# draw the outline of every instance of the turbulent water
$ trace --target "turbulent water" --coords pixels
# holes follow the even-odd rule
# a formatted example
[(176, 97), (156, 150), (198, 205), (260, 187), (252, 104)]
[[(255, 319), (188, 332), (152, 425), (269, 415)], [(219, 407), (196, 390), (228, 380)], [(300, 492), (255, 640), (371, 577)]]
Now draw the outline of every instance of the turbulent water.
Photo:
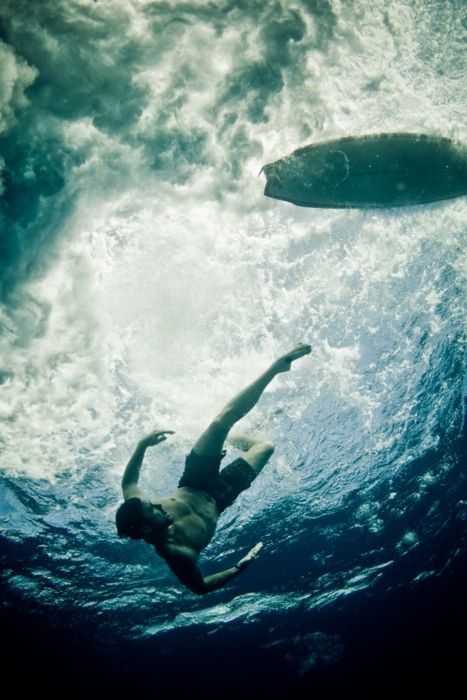
[[(466, 199), (395, 210), (310, 210), (265, 198), (261, 167), (308, 143), (348, 135), (396, 131), (433, 134), (466, 142), (466, 12), (464, 2), (356, 0), (236, 1), (56, 0), (45, 2), (3, 0), (0, 10), (1, 337), (0, 400), (2, 591), (8, 632), (35, 660), (51, 657), (85, 677), (177, 679), (180, 687), (194, 676), (199, 683), (306, 684), (335, 669), (379, 668), (386, 649), (402, 648), (414, 660), (432, 621), (448, 636), (463, 604), (455, 597), (466, 568), (467, 505), (463, 395), (465, 391)], [(265, 544), (259, 560), (224, 589), (200, 598), (186, 591), (144, 543), (117, 540), (114, 524), (122, 471), (137, 440), (153, 426), (177, 431), (171, 440), (147, 453), (141, 484), (156, 495), (175, 488), (191, 445), (218, 409), (280, 353), (301, 340), (311, 343), (313, 353), (275, 380), (243, 425), (275, 442), (276, 453), (259, 478), (220, 519), (217, 533), (200, 562), (205, 574), (230, 566), (259, 539)], [(448, 638), (438, 645), (457, 659), (458, 646)]]

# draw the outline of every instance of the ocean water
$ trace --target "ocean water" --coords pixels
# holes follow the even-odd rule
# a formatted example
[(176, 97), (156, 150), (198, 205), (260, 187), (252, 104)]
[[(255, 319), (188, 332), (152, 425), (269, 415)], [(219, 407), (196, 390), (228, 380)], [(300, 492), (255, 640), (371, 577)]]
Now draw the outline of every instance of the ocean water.
[[(465, 413), (466, 199), (391, 210), (312, 210), (265, 198), (261, 167), (306, 144), (342, 136), (395, 131), (435, 134), (466, 143), (466, 10), (464, 2), (356, 0), (236, 1), (57, 0), (38, 3), (4, 0), (0, 8), (0, 166), (1, 288), (0, 419), (2, 615), (7, 662), (22, 680), (25, 671), (51, 691), (65, 680), (72, 687), (210, 692), (255, 691), (302, 693), (357, 688), (360, 694), (400, 684), (404, 675), (419, 689), (439, 682), (446, 690), (463, 672), (467, 559), (467, 490)], [(122, 471), (138, 439), (154, 426), (177, 431), (169, 441), (147, 453), (140, 484), (158, 496), (176, 487), (187, 451), (219, 408), (281, 353), (302, 339), (313, 346), (312, 354), (274, 381), (242, 425), (275, 441), (276, 452), (258, 479), (219, 520), (218, 531), (200, 561), (205, 574), (230, 566), (259, 539), (265, 546), (257, 562), (223, 589), (200, 598), (186, 590), (144, 543), (118, 540), (114, 525)]]

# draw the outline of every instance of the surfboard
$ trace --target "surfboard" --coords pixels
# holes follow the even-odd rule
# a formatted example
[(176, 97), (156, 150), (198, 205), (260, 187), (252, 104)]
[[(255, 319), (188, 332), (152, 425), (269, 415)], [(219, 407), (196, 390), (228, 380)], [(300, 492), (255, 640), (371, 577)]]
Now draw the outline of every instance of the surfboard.
[(467, 195), (467, 146), (442, 137), (408, 133), (385, 133), (343, 138), (306, 146), (281, 159), (264, 166), (263, 170), (267, 180), (264, 192), (266, 196), (285, 201), (304, 207), (340, 208), (380, 208), (416, 205)]

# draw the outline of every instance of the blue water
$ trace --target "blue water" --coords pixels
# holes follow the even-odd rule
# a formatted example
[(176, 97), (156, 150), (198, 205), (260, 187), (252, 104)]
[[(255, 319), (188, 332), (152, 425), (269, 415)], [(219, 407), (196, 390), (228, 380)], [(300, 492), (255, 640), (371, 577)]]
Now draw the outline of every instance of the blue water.
[[(52, 689), (62, 683), (111, 690), (173, 684), (180, 690), (324, 692), (397, 687), (404, 673), (418, 690), (462, 678), (467, 562), (467, 491), (465, 410), (466, 198), (394, 211), (310, 211), (265, 198), (261, 167), (308, 143), (346, 135), (398, 131), (435, 134), (466, 142), (465, 49), (467, 18), (463, 2), (295, 2), (154, 3), (138, 0), (26, 2), (6, 0), (0, 9), (1, 294), (0, 417), (2, 620), (9, 647), (5, 663)], [(122, 471), (137, 440), (152, 427), (173, 428), (175, 437), (148, 453), (140, 483), (154, 494), (165, 494), (177, 485), (186, 452), (218, 409), (280, 353), (301, 339), (311, 343), (314, 352), (273, 384), (245, 421), (245, 429), (269, 435), (277, 452), (259, 478), (220, 519), (217, 533), (200, 561), (205, 574), (230, 566), (259, 539), (265, 544), (259, 560), (224, 589), (200, 598), (185, 590), (144, 543), (117, 540), (114, 524)]]

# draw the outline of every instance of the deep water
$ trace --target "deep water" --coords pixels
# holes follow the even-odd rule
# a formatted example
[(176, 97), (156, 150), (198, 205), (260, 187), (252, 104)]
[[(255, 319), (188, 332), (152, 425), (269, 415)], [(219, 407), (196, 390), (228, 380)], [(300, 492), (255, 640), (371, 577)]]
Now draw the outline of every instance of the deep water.
[[(144, 0), (4, 1), (0, 9), (1, 288), (0, 381), (0, 517), (3, 665), (21, 689), (29, 683), (53, 696), (74, 690), (87, 693), (168, 692), (334, 697), (441, 690), (449, 698), (463, 675), (467, 621), (467, 458), (465, 337), (467, 204), (465, 198), (396, 210), (312, 210), (265, 198), (261, 167), (309, 143), (350, 135), (396, 131), (433, 134), (466, 143), (465, 48), (467, 17), (463, 2), (274, 2), (148, 2)], [(225, 588), (200, 598), (186, 590), (144, 543), (118, 540), (114, 524), (123, 468), (140, 436), (154, 427), (176, 430), (172, 439), (148, 452), (141, 477), (144, 489), (163, 496), (178, 484), (185, 454), (218, 409), (274, 358), (301, 339), (312, 344), (312, 353), (273, 383), (244, 422), (246, 430), (268, 435), (277, 448), (258, 480), (220, 518), (217, 533), (200, 560), (205, 574), (229, 567), (259, 539), (265, 544), (258, 560)]]

